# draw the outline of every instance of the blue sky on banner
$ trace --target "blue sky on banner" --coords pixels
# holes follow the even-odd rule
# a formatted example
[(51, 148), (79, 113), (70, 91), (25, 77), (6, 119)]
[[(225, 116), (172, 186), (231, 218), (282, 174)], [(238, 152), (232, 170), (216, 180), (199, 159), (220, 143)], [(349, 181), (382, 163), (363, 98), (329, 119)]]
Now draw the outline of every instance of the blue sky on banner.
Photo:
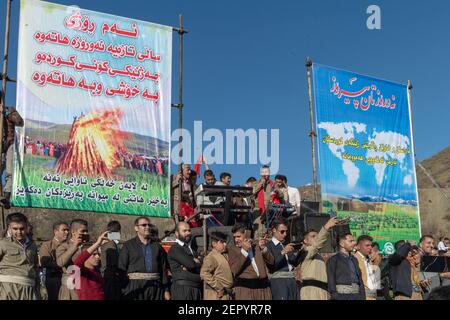
[[(375, 1), (381, 7), (381, 30), (370, 30), (366, 27), (367, 7), (375, 2), (369, 0), (334, 1), (330, 0), (311, 1), (227, 0), (218, 1), (196, 0), (139, 1), (121, 0), (114, 1), (56, 0), (52, 2), (68, 5), (77, 5), (82, 8), (168, 25), (178, 25), (178, 14), (183, 14), (185, 27), (191, 32), (185, 36), (184, 65), (184, 126), (192, 131), (195, 120), (203, 120), (203, 129), (216, 128), (223, 130), (230, 128), (280, 128), (280, 172), (287, 175), (292, 186), (311, 182), (311, 166), (307, 88), (304, 62), (307, 55), (316, 62), (401, 83), (411, 79), (414, 87), (412, 101), (415, 147), (418, 159), (423, 160), (448, 146), (450, 110), (448, 100), (450, 42), (444, 40), (449, 38), (450, 1), (432, 0), (427, 2), (402, 0), (394, 1)], [(227, 171), (233, 174), (233, 183), (242, 184), (249, 175), (258, 176), (260, 165), (213, 165), (215, 172)], [(19, 1), (15, 0), (13, 4), (9, 74), (15, 77), (16, 68)], [(174, 34), (173, 75), (172, 99), (175, 103), (178, 98), (178, 59), (178, 37)], [(3, 52), (4, 25), (6, 4), (3, 0), (0, 4), (0, 52)], [(15, 87), (8, 84), (7, 103), (12, 106), (15, 102)], [(172, 129), (177, 126), (176, 110), (172, 112)]]

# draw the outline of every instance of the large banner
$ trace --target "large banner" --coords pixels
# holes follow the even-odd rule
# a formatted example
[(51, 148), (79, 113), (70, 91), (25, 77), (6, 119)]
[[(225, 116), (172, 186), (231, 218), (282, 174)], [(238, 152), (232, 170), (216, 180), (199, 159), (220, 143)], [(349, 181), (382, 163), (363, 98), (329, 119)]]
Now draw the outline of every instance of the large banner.
[(17, 109), (25, 121), (24, 127), (16, 129), (13, 183), (13, 206), (52, 208), (165, 217), (169, 216), (169, 172), (171, 93), (172, 29), (164, 26), (61, 5), (33, 0), (21, 1), (18, 68)]
[(357, 236), (367, 234), (375, 238), (384, 253), (392, 253), (394, 249), (393, 242), (402, 239), (419, 241), (420, 235), (420, 224), (410, 111), (406, 85), (394, 83), (320, 65), (314, 63), (313, 70), (314, 93), (316, 112), (322, 204), (324, 211), (336, 215), (340, 218), (351, 217), (350, 224), (351, 231)]

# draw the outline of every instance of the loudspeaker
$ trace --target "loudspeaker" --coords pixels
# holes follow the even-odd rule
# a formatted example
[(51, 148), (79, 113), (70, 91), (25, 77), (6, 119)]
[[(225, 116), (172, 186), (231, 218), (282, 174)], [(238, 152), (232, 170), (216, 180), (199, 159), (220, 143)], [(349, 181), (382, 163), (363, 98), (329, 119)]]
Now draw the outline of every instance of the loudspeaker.
[[(211, 243), (211, 239), (209, 235), (213, 232), (221, 232), (227, 235), (227, 245), (235, 244), (234, 243), (233, 238), (233, 234), (231, 231), (233, 227), (234, 226), (215, 226), (213, 227), (207, 227), (207, 237), (208, 251), (212, 249)], [(199, 227), (200, 228), (195, 228), (191, 229), (192, 238), (192, 242), (196, 247), (199, 253), (203, 251), (204, 244), (203, 233), (203, 228)]]
[(300, 212), (301, 216), (303, 213), (304, 215), (309, 214), (318, 214), (319, 212), (320, 203), (315, 201), (301, 201), (300, 208)]
[(289, 226), (288, 241), (290, 242), (294, 242), (299, 243), (303, 241), (303, 235), (305, 231), (305, 227), (304, 216), (303, 214), (299, 215), (291, 215), (287, 220)]
[[(305, 231), (312, 229), (316, 230), (318, 233), (320, 230), (326, 223), (330, 218), (330, 214), (307, 214), (304, 218), (305, 227)], [(329, 235), (327, 240), (325, 244), (319, 252), (322, 253), (330, 253), (335, 252), (334, 247), (335, 249), (335, 241), (333, 241), (333, 234), (332, 231)]]

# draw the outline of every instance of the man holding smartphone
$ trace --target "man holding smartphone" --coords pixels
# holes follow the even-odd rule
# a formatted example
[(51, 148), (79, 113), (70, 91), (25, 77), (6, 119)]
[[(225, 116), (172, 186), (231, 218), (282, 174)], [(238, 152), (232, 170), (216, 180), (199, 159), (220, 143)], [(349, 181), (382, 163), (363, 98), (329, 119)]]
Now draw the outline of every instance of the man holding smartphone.
[(266, 246), (267, 242), (266, 238), (261, 238), (255, 243), (250, 239), (251, 235), (250, 230), (246, 230), (246, 224), (238, 223), (232, 229), (235, 245), (229, 247), (229, 262), (231, 270), (235, 278), (235, 300), (272, 300), (271, 288), (266, 266), (274, 266), (274, 258)]
[(299, 300), (299, 288), (297, 284), (293, 270), (300, 262), (301, 256), (298, 251), (294, 249), (294, 245), (290, 243), (286, 245), (285, 240), (287, 236), (288, 229), (287, 224), (284, 220), (279, 219), (274, 221), (272, 225), (272, 239), (268, 242), (267, 247), (269, 251), (275, 259), (275, 264), (268, 270), (272, 273), (270, 280), (273, 300)]
[(63, 272), (59, 294), (59, 300), (79, 300), (75, 289), (78, 284), (77, 274), (76, 269), (74, 276), (72, 276), (74, 269), (74, 262), (83, 249), (83, 246), (89, 241), (88, 226), (88, 221), (81, 219), (73, 219), (70, 224), (70, 230), (71, 236), (69, 241), (63, 243), (57, 247), (56, 251), (57, 265), (62, 268)]

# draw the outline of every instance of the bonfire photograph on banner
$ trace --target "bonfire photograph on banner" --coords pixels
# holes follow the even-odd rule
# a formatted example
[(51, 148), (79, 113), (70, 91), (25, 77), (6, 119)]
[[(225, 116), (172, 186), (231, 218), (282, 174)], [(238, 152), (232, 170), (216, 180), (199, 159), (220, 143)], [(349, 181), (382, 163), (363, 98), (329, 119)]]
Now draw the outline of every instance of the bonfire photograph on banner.
[(169, 217), (170, 117), (171, 91), (172, 31), (169, 27), (41, 1), (21, 2), (17, 94), (17, 109), (24, 119), (24, 127), (16, 129), (12, 203), (16, 206), (67, 209), (164, 217)]

